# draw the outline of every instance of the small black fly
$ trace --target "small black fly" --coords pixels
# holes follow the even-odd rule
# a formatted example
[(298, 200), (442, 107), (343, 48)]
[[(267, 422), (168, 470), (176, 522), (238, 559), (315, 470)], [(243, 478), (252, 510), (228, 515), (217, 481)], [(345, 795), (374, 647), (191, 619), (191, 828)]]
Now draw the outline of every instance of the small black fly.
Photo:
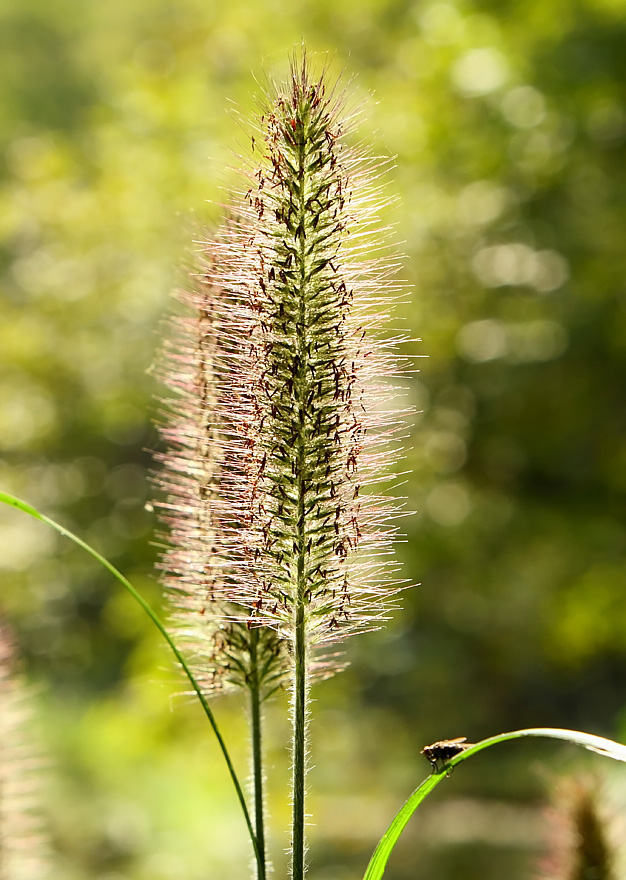
[[(425, 746), (420, 752), (432, 766), (434, 774), (442, 772), (447, 762), (452, 758), (472, 745), (471, 743), (467, 743), (467, 737), (460, 737), (448, 740), (438, 741), (430, 745)], [(438, 766), (441, 761), (442, 767)]]

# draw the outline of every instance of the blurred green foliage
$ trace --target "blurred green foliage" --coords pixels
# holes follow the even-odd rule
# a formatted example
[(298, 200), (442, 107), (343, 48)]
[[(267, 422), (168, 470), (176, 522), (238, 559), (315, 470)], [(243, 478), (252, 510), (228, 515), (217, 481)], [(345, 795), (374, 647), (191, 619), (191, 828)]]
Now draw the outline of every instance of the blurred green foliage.
[[(407, 353), (427, 357), (406, 395), (420, 411), (407, 446), (408, 542), (400, 548), (408, 578), (423, 584), (403, 596), (405, 609), (386, 630), (352, 643), (348, 673), (316, 689), (311, 806), (313, 880), (345, 880), (358, 874), (399, 803), (427, 771), (418, 752), (427, 741), (464, 734), (473, 739), (529, 724), (577, 727), (620, 738), (626, 735), (626, 503), (626, 3), (622, 0), (421, 0), (332, 0), (200, 2), (196, 0), (0, 1), (0, 484), (62, 520), (106, 554), (155, 603), (153, 516), (145, 506), (158, 391), (149, 374), (170, 292), (194, 264), (194, 241), (217, 217), (259, 88), (253, 75), (285, 74), (289, 53), (302, 42), (335, 74), (355, 75), (351, 102), (363, 111), (357, 134), (396, 162), (385, 191), (401, 197), (384, 215), (408, 255), (402, 325), (421, 338)], [(42, 682), (41, 713), (58, 770), (51, 775), (50, 813), (57, 849), (56, 874), (68, 879), (245, 877), (249, 859), (237, 810), (216, 751), (195, 707), (168, 697), (178, 686), (172, 673), (160, 674), (165, 658), (147, 622), (90, 559), (12, 511), (1, 511), (2, 609), (14, 622), (32, 677)], [(403, 843), (389, 870), (389, 880), (419, 877), (526, 877), (542, 839), (533, 808), (542, 791), (534, 761), (552, 747), (522, 745), (465, 765)], [(287, 815), (284, 703), (279, 702), (269, 716), (270, 796), (279, 854)], [(217, 707), (245, 769), (242, 706), (225, 702)]]

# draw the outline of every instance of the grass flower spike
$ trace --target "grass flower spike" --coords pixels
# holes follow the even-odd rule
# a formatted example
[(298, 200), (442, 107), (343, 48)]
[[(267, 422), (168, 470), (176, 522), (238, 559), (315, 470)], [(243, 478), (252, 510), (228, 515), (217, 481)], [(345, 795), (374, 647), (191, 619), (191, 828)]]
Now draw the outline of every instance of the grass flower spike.
[(390, 393), (374, 383), (394, 369), (376, 338), (382, 316), (371, 313), (386, 285), (385, 263), (361, 258), (381, 244), (366, 235), (372, 191), (362, 160), (344, 147), (340, 100), (326, 96), (323, 82), (310, 82), (306, 64), (294, 69), (289, 89), (278, 93), (274, 106), (262, 117), (263, 159), (245, 196), (241, 234), (246, 248), (225, 285), (234, 291), (244, 289), (243, 315), (249, 340), (234, 369), (234, 379), (243, 392), (239, 417), (245, 448), (246, 493), (240, 508), (247, 527), (244, 542), (250, 562), (240, 598), (245, 603), (253, 602), (258, 616), (292, 642), (301, 617), (308, 645), (330, 643), (384, 616), (389, 592), (375, 584), (374, 571), (361, 557), (361, 568), (354, 565), (358, 550), (383, 548), (390, 535), (382, 528), (380, 499), (361, 494), (365, 485), (381, 476), (381, 428), (390, 432), (394, 423), (380, 410), (380, 399)]
[(193, 293), (183, 296), (192, 313), (177, 320), (178, 338), (168, 345), (163, 377), (179, 393), (161, 430), (169, 448), (163, 457), (166, 500), (162, 508), (171, 538), (164, 559), (167, 587), (174, 596), (179, 632), (209, 661), (203, 675), (213, 688), (256, 681), (267, 692), (288, 676), (292, 694), (293, 740), (293, 877), (304, 877), (304, 794), (307, 700), (310, 677), (328, 675), (340, 666), (333, 644), (344, 637), (379, 624), (387, 615), (397, 586), (389, 556), (396, 505), (371, 487), (384, 478), (395, 455), (400, 412), (393, 411), (393, 390), (387, 381), (397, 374), (396, 360), (381, 331), (394, 287), (394, 265), (385, 257), (376, 212), (381, 200), (376, 181), (380, 164), (346, 145), (345, 98), (310, 76), (306, 59), (293, 63), (290, 82), (275, 88), (252, 139), (254, 163), (217, 239), (206, 246), (206, 264)]
[(168, 546), (163, 556), (164, 581), (171, 600), (173, 621), (181, 644), (191, 653), (195, 675), (208, 695), (250, 685), (256, 669), (253, 656), (259, 649), (266, 659), (258, 684), (273, 691), (287, 670), (275, 631), (250, 626), (247, 617), (233, 601), (237, 548), (236, 522), (232, 519), (237, 506), (232, 483), (240, 465), (232, 455), (233, 441), (230, 408), (227, 347), (218, 339), (228, 315), (228, 305), (217, 300), (215, 289), (205, 280), (192, 292), (179, 295), (190, 314), (174, 318), (161, 365), (162, 379), (178, 396), (168, 401), (168, 411), (160, 430), (168, 446), (168, 453), (158, 456), (164, 466), (154, 479), (168, 497), (160, 506), (163, 520), (168, 527)]

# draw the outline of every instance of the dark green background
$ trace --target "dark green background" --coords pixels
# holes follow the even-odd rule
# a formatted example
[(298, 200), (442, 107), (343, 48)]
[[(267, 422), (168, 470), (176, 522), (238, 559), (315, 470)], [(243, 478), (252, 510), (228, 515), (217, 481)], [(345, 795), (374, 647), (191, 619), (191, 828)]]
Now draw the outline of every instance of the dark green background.
[[(314, 690), (311, 787), (311, 880), (348, 880), (361, 876), (371, 850), (393, 813), (428, 769), (418, 750), (432, 740), (461, 735), (474, 739), (529, 725), (576, 727), (618, 738), (626, 736), (626, 289), (626, 4), (621, 0), (538, 0), (489, 2), (306, 0), (295, 2), (123, 0), (0, 0), (0, 484), (58, 517), (110, 557), (157, 604), (153, 515), (144, 509), (157, 389), (149, 373), (170, 291), (183, 282), (203, 226), (216, 220), (255, 99), (267, 71), (282, 77), (290, 52), (304, 40), (318, 65), (345, 76), (362, 115), (358, 133), (378, 153), (397, 157), (384, 187), (400, 200), (384, 212), (406, 261), (399, 274), (407, 280), (401, 327), (420, 339), (406, 350), (428, 356), (406, 394), (419, 414), (406, 445), (407, 542), (399, 548), (407, 578), (422, 584), (403, 596), (404, 609), (387, 629), (350, 644), (351, 670)], [(217, 751), (194, 704), (168, 695), (179, 686), (155, 634), (119, 588), (84, 555), (8, 509), (0, 512), (1, 600), (38, 691), (47, 749), (52, 753), (47, 800), (55, 844), (54, 875), (69, 880), (245, 878), (249, 859), (243, 827)], [(484, 753), (457, 771), (410, 827), (388, 871), (389, 880), (530, 878), (546, 841), (540, 809), (558, 775), (576, 767), (562, 745), (523, 743)], [(285, 700), (269, 714), (269, 781), (277, 877), (283, 876), (288, 817)], [(216, 705), (244, 773), (247, 765), (241, 705), (235, 700)], [(612, 799), (626, 800), (625, 774), (592, 757), (592, 767), (612, 775)]]

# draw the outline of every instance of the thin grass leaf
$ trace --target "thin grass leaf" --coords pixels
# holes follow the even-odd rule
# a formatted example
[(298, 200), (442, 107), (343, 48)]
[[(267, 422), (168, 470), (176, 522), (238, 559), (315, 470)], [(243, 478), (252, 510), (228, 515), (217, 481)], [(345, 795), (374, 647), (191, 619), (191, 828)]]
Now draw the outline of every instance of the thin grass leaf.
[(362, 880), (380, 880), (383, 876), (388, 860), (401, 834), (414, 812), (425, 798), (449, 773), (453, 767), (477, 753), (498, 743), (524, 737), (544, 737), (562, 740), (582, 747), (618, 761), (626, 762), (626, 745), (595, 735), (573, 730), (547, 728), (531, 728), (500, 734), (477, 743), (469, 745), (445, 763), (439, 772), (434, 772), (418, 786), (397, 814), (381, 839), (372, 857)]
[(112, 574), (126, 589), (147, 615), (162, 635), (188, 679), (200, 702), (215, 735), (224, 758), (242, 810), (257, 862), (262, 865), (259, 850), (241, 785), (214, 715), (208, 704), (201, 688), (182, 655), (156, 613), (121, 572), (93, 548), (76, 535), (42, 513), (26, 502), (8, 493), (0, 491), (0, 502), (16, 509), (46, 524), (63, 536), (68, 538), (88, 553)]

